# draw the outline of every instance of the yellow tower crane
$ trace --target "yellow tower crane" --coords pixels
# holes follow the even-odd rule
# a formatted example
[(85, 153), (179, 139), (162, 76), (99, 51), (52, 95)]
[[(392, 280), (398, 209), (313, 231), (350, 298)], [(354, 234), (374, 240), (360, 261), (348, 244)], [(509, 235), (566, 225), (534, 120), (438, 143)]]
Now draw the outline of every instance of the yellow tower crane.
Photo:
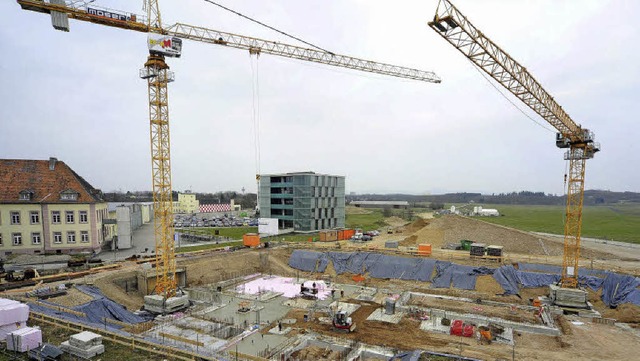
[(557, 130), (556, 145), (560, 148), (568, 149), (563, 158), (569, 161), (569, 167), (564, 235), (564, 251), (561, 284), (564, 288), (575, 289), (578, 285), (578, 273), (584, 187), (585, 161), (593, 157), (600, 149), (600, 145), (594, 141), (593, 133), (577, 124), (570, 117), (554, 99), (526, 69), (480, 31), (448, 0), (440, 0), (433, 20), (427, 24), (476, 65), (543, 118)]
[[(85, 1), (43, 0), (16, 0), (23, 9), (50, 14), (53, 27), (58, 30), (69, 31), (69, 18), (117, 28), (132, 30), (149, 34), (148, 43), (150, 54), (140, 73), (140, 77), (147, 80), (149, 92), (149, 108), (154, 207), (156, 266), (157, 271), (155, 292), (160, 298), (156, 300), (156, 310), (160, 312), (171, 311), (185, 306), (184, 301), (169, 302), (171, 298), (176, 299), (177, 284), (175, 273), (176, 266), (172, 223), (173, 219), (170, 155), (169, 120), (167, 84), (175, 79), (165, 60), (165, 56), (180, 57), (182, 38), (190, 40), (247, 50), (252, 54), (259, 54), (263, 53), (362, 71), (433, 83), (440, 83), (440, 79), (435, 73), (366, 60), (334, 53), (250, 37), (179, 23), (163, 27), (157, 0), (145, 0), (146, 17), (127, 12), (103, 8)], [(147, 302), (145, 297), (145, 308), (149, 308)]]

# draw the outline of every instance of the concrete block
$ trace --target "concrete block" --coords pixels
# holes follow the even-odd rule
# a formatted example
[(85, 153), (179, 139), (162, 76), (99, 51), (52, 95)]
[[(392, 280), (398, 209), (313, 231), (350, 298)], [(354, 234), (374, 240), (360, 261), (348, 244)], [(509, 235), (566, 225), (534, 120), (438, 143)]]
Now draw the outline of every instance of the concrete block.
[(71, 354), (78, 357), (87, 359), (96, 356), (96, 355), (104, 353), (104, 345), (95, 345), (90, 347), (86, 349), (80, 348), (70, 345), (68, 341), (63, 341), (60, 347), (62, 350)]
[(190, 304), (188, 295), (184, 295), (167, 298), (165, 302), (163, 295), (149, 295), (144, 297), (144, 309), (150, 312), (159, 314), (172, 313), (187, 308)]
[(75, 347), (81, 348), (82, 349), (86, 349), (96, 345), (102, 345), (102, 336), (89, 331), (85, 331), (80, 333), (72, 335), (69, 340), (69, 344)]

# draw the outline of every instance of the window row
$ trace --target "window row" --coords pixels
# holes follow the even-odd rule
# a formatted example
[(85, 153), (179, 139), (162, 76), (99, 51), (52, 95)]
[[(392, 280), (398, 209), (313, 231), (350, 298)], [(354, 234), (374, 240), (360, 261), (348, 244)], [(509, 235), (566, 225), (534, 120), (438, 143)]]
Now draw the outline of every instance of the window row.
[[(11, 225), (18, 225), (22, 224), (22, 216), (20, 211), (10, 211), (10, 221)], [(63, 213), (60, 211), (51, 211), (51, 224), (62, 224), (62, 217)], [(30, 224), (40, 224), (40, 211), (30, 211), (28, 220)], [(75, 223), (75, 215), (76, 211), (64, 211), (64, 217), (65, 223), (70, 224)], [(88, 223), (88, 211), (78, 211), (78, 220), (80, 224)]]
[[(16, 232), (11, 234), (11, 241), (13, 246), (18, 246), (23, 244), (23, 237), (22, 233)], [(40, 245), (42, 240), (40, 232), (31, 232), (31, 245)], [(67, 231), (66, 234), (66, 243), (71, 244), (76, 243), (76, 231)], [(53, 244), (63, 244), (63, 232), (53, 232)], [(90, 237), (88, 231), (80, 231), (80, 243), (90, 243)], [(3, 238), (1, 233), (0, 236), (0, 246), (3, 245)]]

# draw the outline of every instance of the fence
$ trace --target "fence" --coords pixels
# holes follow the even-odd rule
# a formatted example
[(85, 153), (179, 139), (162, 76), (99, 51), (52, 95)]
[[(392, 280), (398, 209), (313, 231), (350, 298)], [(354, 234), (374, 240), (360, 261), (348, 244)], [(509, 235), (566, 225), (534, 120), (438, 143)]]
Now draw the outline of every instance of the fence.
[(171, 355), (172, 359), (189, 361), (190, 360), (216, 360), (218, 359), (210, 356), (202, 355), (185, 350), (144, 340), (132, 335), (128, 335), (120, 334), (106, 330), (89, 326), (40, 313), (31, 311), (29, 317), (32, 322), (49, 324), (53, 326), (67, 329), (76, 332), (81, 332), (87, 330), (101, 335), (103, 339), (112, 342), (131, 347), (133, 349), (151, 353), (161, 356)]

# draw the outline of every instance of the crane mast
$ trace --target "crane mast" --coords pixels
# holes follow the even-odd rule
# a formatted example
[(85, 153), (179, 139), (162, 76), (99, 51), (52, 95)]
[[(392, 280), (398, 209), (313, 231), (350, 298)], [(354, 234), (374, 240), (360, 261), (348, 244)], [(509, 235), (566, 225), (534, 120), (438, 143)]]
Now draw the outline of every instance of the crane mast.
[[(172, 37), (172, 41), (180, 41), (180, 38), (244, 50), (248, 50), (252, 54), (265, 53), (278, 56), (396, 77), (440, 84), (440, 78), (433, 72), (375, 62), (368, 60), (271, 41), (250, 37), (179, 23), (163, 28), (157, 0), (145, 0), (146, 17), (122, 11), (100, 8), (84, 1), (44, 0), (16, 0), (23, 9), (51, 15), (53, 27), (58, 30), (69, 31), (69, 18), (117, 28)], [(175, 273), (176, 267), (174, 242), (172, 189), (171, 184), (170, 140), (167, 84), (175, 79), (165, 60), (165, 56), (161, 53), (150, 51), (150, 55), (140, 72), (140, 77), (148, 81), (149, 109), (154, 211), (154, 227), (156, 250), (156, 294), (163, 296), (162, 309), (166, 306), (164, 301), (176, 295), (177, 285)]]
[(480, 31), (448, 0), (440, 0), (433, 20), (427, 24), (481, 69), (554, 127), (558, 132), (556, 136), (556, 146), (567, 150), (563, 158), (569, 161), (569, 170), (567, 184), (567, 194), (564, 231), (564, 247), (561, 286), (567, 288), (576, 288), (578, 284), (578, 274), (584, 189), (585, 167), (586, 160), (592, 158), (600, 149), (600, 145), (594, 141), (593, 133), (577, 124), (570, 117), (554, 99), (526, 69)]

